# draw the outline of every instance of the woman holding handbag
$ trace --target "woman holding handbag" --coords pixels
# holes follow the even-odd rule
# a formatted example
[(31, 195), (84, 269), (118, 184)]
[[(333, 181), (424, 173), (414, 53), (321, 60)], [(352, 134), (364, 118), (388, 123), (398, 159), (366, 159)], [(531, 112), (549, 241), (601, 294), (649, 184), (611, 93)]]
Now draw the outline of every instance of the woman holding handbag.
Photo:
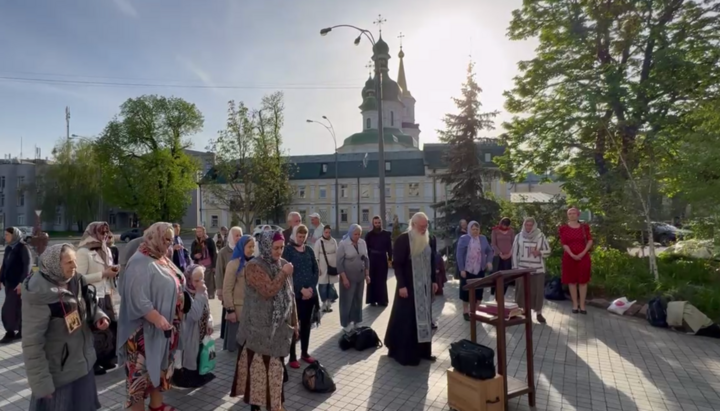
[(317, 240), (314, 245), (314, 250), (317, 257), (319, 272), (318, 292), (322, 303), (323, 312), (332, 312), (332, 304), (339, 298), (335, 286), (339, 280), (337, 268), (337, 241), (331, 235), (331, 225), (324, 225), (322, 237)]

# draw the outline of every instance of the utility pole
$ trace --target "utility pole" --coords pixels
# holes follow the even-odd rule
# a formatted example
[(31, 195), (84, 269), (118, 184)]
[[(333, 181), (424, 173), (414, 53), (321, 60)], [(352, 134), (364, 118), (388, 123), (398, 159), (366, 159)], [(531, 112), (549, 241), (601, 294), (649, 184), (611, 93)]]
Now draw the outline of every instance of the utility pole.
[(66, 128), (66, 138), (69, 143), (70, 140), (70, 118), (71, 118), (69, 106), (66, 106), (65, 110)]
[[(378, 134), (379, 138), (378, 145), (378, 164), (379, 186), (380, 208), (380, 215), (383, 227), (387, 227), (388, 221), (386, 211), (385, 171), (384, 138), (383, 111), (383, 105), (382, 68), (378, 57), (374, 56), (375, 71), (376, 77), (376, 97), (378, 113)], [(380, 39), (382, 35), (382, 25), (387, 21), (378, 14), (378, 19), (373, 23), (378, 26)]]

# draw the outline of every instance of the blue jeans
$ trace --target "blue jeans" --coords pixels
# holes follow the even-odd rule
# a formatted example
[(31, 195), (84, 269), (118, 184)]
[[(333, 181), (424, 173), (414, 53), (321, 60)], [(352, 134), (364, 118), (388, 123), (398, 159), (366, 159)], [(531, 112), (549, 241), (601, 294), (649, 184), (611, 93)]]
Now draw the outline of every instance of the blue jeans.
[(322, 302), (330, 301), (334, 301), (338, 299), (338, 295), (336, 290), (334, 284), (330, 283), (331, 284), (324, 284), (320, 283), (322, 284), (318, 284), (318, 292)]

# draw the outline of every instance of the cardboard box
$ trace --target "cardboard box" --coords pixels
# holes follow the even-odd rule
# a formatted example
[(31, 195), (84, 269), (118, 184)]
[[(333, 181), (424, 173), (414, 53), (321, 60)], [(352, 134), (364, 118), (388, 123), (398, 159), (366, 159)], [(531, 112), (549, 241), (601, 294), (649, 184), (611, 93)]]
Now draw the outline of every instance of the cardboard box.
[(483, 380), (474, 379), (458, 372), (451, 368), (447, 371), (448, 389), (448, 404), (450, 408), (459, 411), (505, 411), (504, 404), (505, 392), (504, 394), (503, 380), (501, 375), (496, 375), (493, 379)]

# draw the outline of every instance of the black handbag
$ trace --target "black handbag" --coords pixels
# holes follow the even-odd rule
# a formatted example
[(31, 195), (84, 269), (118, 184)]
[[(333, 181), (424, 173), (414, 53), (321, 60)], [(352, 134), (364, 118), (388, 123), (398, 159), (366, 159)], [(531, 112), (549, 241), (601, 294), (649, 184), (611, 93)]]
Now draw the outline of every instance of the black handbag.
[(302, 377), (302, 384), (308, 391), (316, 393), (331, 393), (336, 390), (336, 386), (329, 372), (325, 367), (321, 365), (319, 361), (316, 361), (304, 369)]
[(449, 350), (451, 360), (451, 364), (455, 371), (473, 378), (482, 380), (495, 378), (496, 370), (494, 362), (495, 353), (493, 349), (473, 342), (464, 338), (463, 340), (452, 343)]
[(339, 274), (337, 270), (337, 267), (333, 267), (329, 264), (323, 241), (321, 239), (320, 241), (321, 245), (325, 261), (326, 261), (327, 269), (327, 275), (330, 276), (336, 276)]
[(376, 333), (372, 328), (368, 327), (358, 327), (354, 333), (354, 347), (357, 351), (361, 351), (372, 348), (379, 348), (383, 347), (383, 344)]

